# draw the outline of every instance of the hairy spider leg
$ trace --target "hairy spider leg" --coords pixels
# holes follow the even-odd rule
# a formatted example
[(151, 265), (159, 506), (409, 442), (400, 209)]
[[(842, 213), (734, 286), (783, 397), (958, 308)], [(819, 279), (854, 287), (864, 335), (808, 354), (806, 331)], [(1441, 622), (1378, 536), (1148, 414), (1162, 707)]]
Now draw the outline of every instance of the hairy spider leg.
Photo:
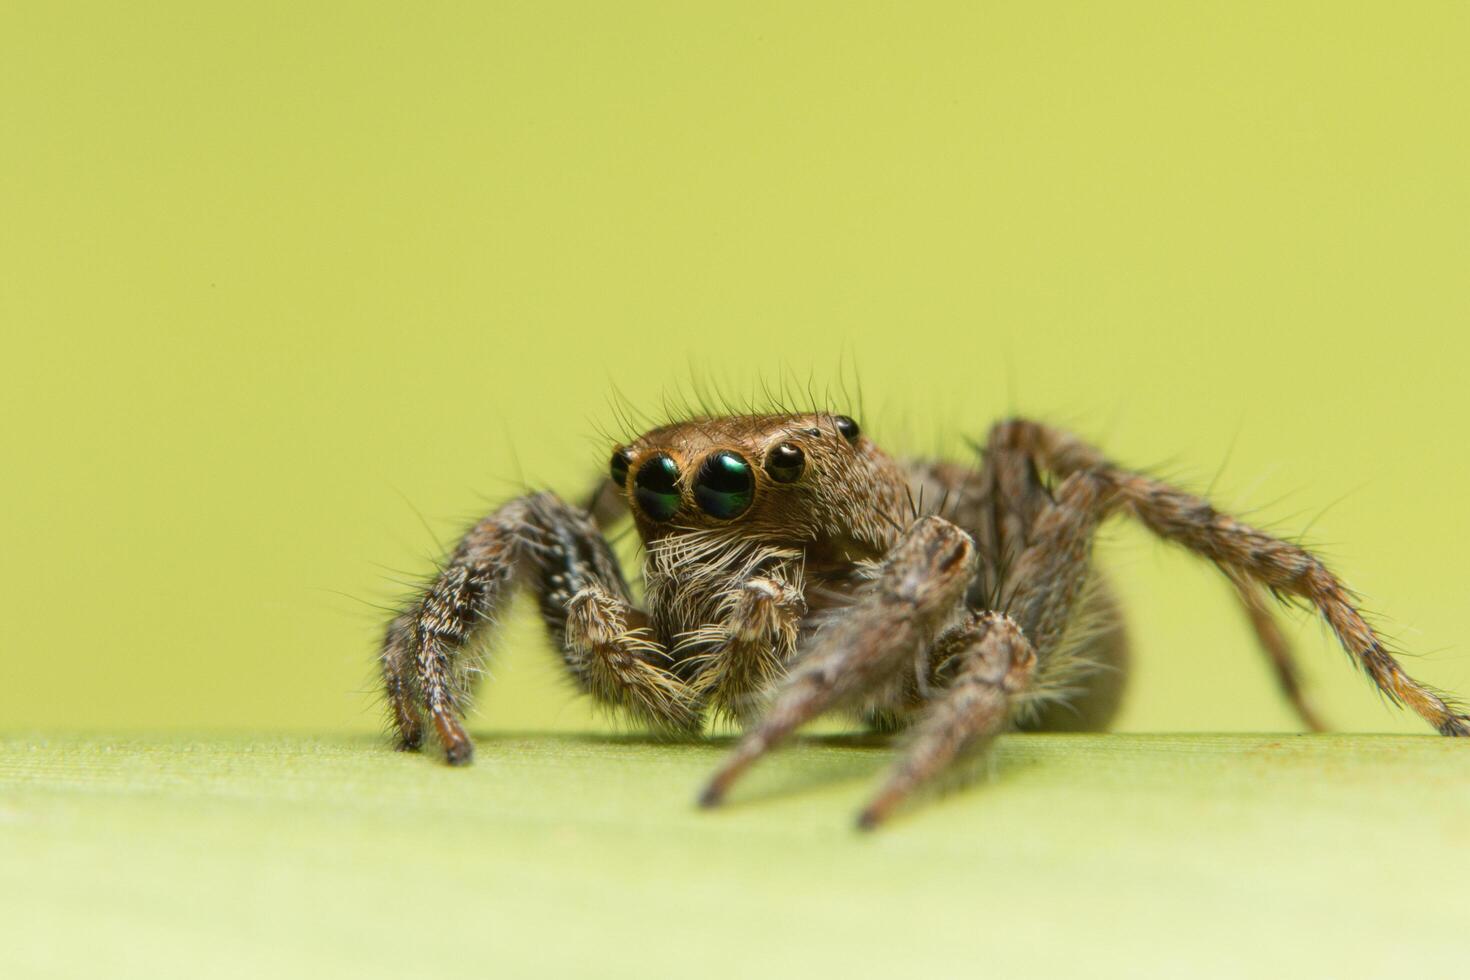
[(1196, 555), (1207, 558), (1230, 575), (1245, 578), (1277, 595), (1295, 597), (1311, 604), (1328, 624), (1344, 649), (1391, 702), (1410, 708), (1444, 736), (1470, 736), (1470, 718), (1438, 692), (1410, 677), (1357, 609), (1352, 593), (1321, 560), (1302, 547), (1268, 534), (1217, 510), (1204, 499), (1137, 472), (1116, 466), (1095, 448), (1072, 435), (1033, 421), (1017, 419), (999, 424), (997, 438), (1034, 454), (1044, 467), (1058, 474), (1091, 471), (1115, 490), (1121, 506), (1161, 538), (1178, 543)]
[(1051, 500), (1030, 523), (1027, 545), (1006, 568), (999, 609), (972, 613), (967, 621), (941, 634), (931, 653), (931, 673), (945, 686), (925, 707), (905, 752), (892, 769), (882, 789), (858, 817), (862, 829), (873, 829), (913, 792), (947, 768), (961, 755), (978, 752), (1012, 722), (1017, 699), (1027, 695), (1049, 667), (1087, 582), (1092, 540), (1113, 493), (1091, 474), (1075, 474), (1062, 483)]
[(947, 620), (955, 615), (977, 570), (973, 540), (957, 526), (936, 516), (921, 518), (904, 533), (885, 558), (876, 578), (844, 609), (814, 636), (811, 647), (781, 684), (770, 708), (742, 739), (699, 797), (703, 806), (717, 806), (736, 779), (756, 761), (808, 721), (832, 707), (861, 695), (909, 667)]
[(951, 764), (960, 754), (975, 752), (1007, 727), (1011, 717), (1013, 696), (1023, 693), (1031, 682), (1037, 663), (1036, 653), (1016, 622), (1001, 612), (974, 614), (967, 622), (946, 633), (935, 646), (935, 658), (950, 682), (930, 705), (912, 731), (907, 749), (891, 770), (883, 786), (857, 818), (860, 829), (873, 829), (913, 792)]
[(479, 522), (465, 535), (425, 594), (390, 625), (380, 659), (393, 718), (402, 748), (417, 748), (422, 742), (421, 714), (431, 719), (451, 764), (469, 762), (474, 747), (462, 724), (472, 678), (480, 666), (475, 641), (484, 626), (492, 626), (517, 583), (525, 583), (535, 594), (544, 623), (576, 684), (600, 702), (623, 709), (656, 727), (683, 732), (696, 731), (703, 720), (697, 697), (665, 666), (670, 656), (650, 633), (645, 615), (634, 607), (613, 553), (588, 514), (547, 492), (514, 499)]

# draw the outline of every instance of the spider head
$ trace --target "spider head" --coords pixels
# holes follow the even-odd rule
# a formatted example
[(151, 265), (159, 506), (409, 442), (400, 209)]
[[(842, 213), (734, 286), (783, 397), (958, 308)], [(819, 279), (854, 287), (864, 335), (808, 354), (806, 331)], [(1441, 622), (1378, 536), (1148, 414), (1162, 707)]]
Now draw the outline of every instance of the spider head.
[(645, 543), (679, 533), (728, 529), (732, 535), (775, 543), (805, 543), (835, 536), (851, 536), (854, 518), (892, 500), (874, 501), (873, 495), (895, 483), (895, 466), (862, 432), (857, 422), (848, 416), (824, 413), (698, 418), (657, 428), (614, 450), (610, 462), (610, 477), (623, 494)]

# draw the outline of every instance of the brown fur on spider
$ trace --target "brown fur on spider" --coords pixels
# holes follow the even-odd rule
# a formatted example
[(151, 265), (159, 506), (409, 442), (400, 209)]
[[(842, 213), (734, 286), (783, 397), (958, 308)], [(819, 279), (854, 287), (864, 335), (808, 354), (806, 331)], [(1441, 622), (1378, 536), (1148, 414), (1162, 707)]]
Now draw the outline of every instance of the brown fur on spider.
[[(427, 716), (454, 765), (470, 761), (473, 746), (461, 722), (477, 661), (470, 640), (496, 616), (516, 584), (529, 586), (571, 677), (590, 696), (660, 730), (693, 734), (712, 711), (737, 719), (747, 731), (699, 798), (716, 806), (745, 769), (808, 721), (830, 710), (849, 710), (875, 727), (909, 729), (900, 757), (858, 824), (872, 828), (919, 788), (1009, 727), (1101, 729), (1111, 719), (1121, 693), (1126, 644), (1113, 601), (1089, 563), (1092, 538), (1103, 519), (1122, 513), (1217, 565), (1231, 579), (1286, 692), (1309, 727), (1321, 727), (1301, 696), (1290, 650), (1272, 618), (1266, 594), (1304, 602), (1321, 614), (1352, 658), (1391, 701), (1410, 708), (1444, 735), (1470, 736), (1470, 718), (1405, 672), (1355, 607), (1350, 590), (1313, 554), (1214, 509), (1205, 500), (1113, 463), (1082, 440), (1042, 424), (1016, 419), (993, 426), (977, 466), (890, 459), (845, 415), (806, 413), (699, 418), (653, 429), (613, 453), (609, 477), (583, 509), (544, 492), (512, 500), (471, 528), (427, 590), (389, 626), (380, 660), (401, 748), (419, 748)], [(646, 608), (637, 608), (601, 529), (630, 511), (645, 549)]]

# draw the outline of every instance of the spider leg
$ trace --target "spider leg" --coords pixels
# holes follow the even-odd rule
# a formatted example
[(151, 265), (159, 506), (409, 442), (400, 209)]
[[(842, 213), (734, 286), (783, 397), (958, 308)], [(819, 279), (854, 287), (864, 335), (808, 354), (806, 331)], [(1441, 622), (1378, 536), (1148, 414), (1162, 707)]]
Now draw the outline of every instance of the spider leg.
[(917, 521), (899, 539), (880, 566), (876, 579), (859, 593), (855, 603), (815, 635), (812, 648), (795, 666), (781, 685), (770, 708), (737, 745), (700, 796), (701, 806), (718, 806), (732, 784), (749, 766), (784, 740), (801, 725), (838, 704), (858, 698), (910, 664), (946, 620), (954, 615), (976, 571), (975, 549), (969, 535), (946, 520), (931, 516)]
[(984, 607), (995, 601), (1005, 570), (1027, 546), (1036, 518), (1052, 500), (1041, 480), (1033, 457), (999, 444), (992, 443), (980, 448), (981, 458), (977, 468), (946, 462), (917, 461), (909, 465), (909, 480), (917, 497), (939, 502), (937, 512), (972, 533), (981, 559), (980, 569), (969, 597), (969, 606)]
[(1087, 583), (1092, 539), (1116, 495), (1093, 474), (1079, 473), (1067, 478), (1029, 524), (1030, 542), (1008, 567), (1001, 596), (1003, 611), (973, 612), (966, 621), (940, 635), (929, 653), (930, 675), (941, 691), (925, 706), (908, 747), (876, 797), (859, 816), (859, 828), (872, 829), (922, 785), (949, 766), (960, 754), (978, 751), (1009, 724), (1021, 700), (1045, 684), (1055, 654)]
[(644, 626), (642, 614), (633, 608), (614, 556), (586, 513), (547, 492), (514, 499), (478, 523), (465, 535), (428, 589), (390, 625), (381, 657), (386, 692), (402, 748), (415, 748), (422, 742), (422, 714), (432, 722), (451, 764), (469, 762), (474, 748), (460, 721), (479, 660), (471, 651), (477, 634), (499, 614), (517, 583), (525, 583), (535, 592), (544, 622), (561, 651), (564, 663), (580, 687), (602, 702), (625, 708), (646, 721), (686, 731), (699, 723), (695, 699), (659, 661), (669, 659)]
[(699, 696), (670, 670), (671, 657), (655, 639), (644, 615), (625, 598), (596, 583), (585, 586), (566, 602), (566, 624), (561, 637), (552, 623), (552, 639), (558, 640), (567, 667), (579, 686), (601, 703), (622, 708), (647, 726), (673, 734), (693, 734), (701, 728), (702, 718)]
[(599, 529), (605, 530), (622, 518), (628, 515), (627, 503), (617, 484), (605, 478), (598, 481), (588, 493), (582, 508), (588, 514)]
[(983, 563), (981, 579), (988, 586), (984, 596), (991, 601), (997, 596), (1010, 568), (1032, 540), (1035, 522), (1051, 501), (1051, 497), (1043, 486), (1034, 459), (1024, 454), (1011, 451), (992, 442), (987, 448), (976, 479), (984, 489), (984, 503), (973, 524), (976, 529), (981, 550), (990, 560)]
[(402, 750), (417, 750), (422, 744), (423, 728), (419, 705), (421, 699), (413, 649), (414, 616), (407, 612), (394, 618), (387, 629), (380, 658), (385, 694), (397, 734), (396, 747)]
[[(1038, 525), (1045, 513), (1054, 506), (1056, 488), (1045, 484), (1034, 457), (1009, 445), (994, 432), (980, 448), (980, 464), (974, 468), (946, 462), (919, 462), (910, 465), (911, 481), (932, 500), (941, 501), (938, 511), (973, 534), (980, 557), (980, 572), (965, 601), (971, 610), (1004, 609), (1015, 591), (1014, 582), (1021, 554), (1036, 540)], [(1103, 731), (1118, 710), (1127, 681), (1128, 641), (1116, 600), (1100, 573), (1088, 571), (1083, 592), (1070, 607), (1065, 643), (1051, 649), (1038, 671), (1042, 683), (1038, 692), (1026, 698), (1013, 720), (1024, 729), (1054, 731)], [(911, 698), (891, 721), (899, 724), (915, 705)], [(930, 687), (943, 686), (936, 678)]]
[(1282, 631), (1262, 589), (1250, 580), (1238, 574), (1227, 571), (1227, 575), (1234, 581), (1236, 592), (1262, 650), (1269, 660), (1281, 692), (1305, 726), (1313, 732), (1327, 731), (1328, 727), (1321, 718), (1302, 686), (1301, 673), (1291, 643)]
[(906, 752), (893, 769), (879, 792), (857, 818), (860, 829), (873, 829), (918, 788), (948, 766), (960, 754), (977, 750), (1009, 724), (1014, 697), (1029, 687), (1037, 664), (1036, 652), (1016, 622), (1001, 612), (974, 614), (967, 622), (946, 632), (935, 645), (933, 656), (940, 673), (948, 675), (948, 686), (928, 706), (913, 731)]
[[(981, 579), (985, 586), (971, 599), (973, 608), (995, 601), (1006, 569), (1029, 538), (1039, 504), (1050, 500), (1038, 477), (1036, 459), (1024, 444), (1018, 446), (1012, 427), (1004, 424), (993, 428), (984, 450), (982, 467), (964, 482), (965, 493), (956, 496), (964, 508), (958, 522), (975, 529), (982, 554), (994, 557), (992, 561), (982, 562)], [(1267, 657), (1281, 691), (1305, 726), (1315, 732), (1327, 729), (1303, 690), (1300, 673), (1290, 642), (1282, 632), (1261, 588), (1239, 574), (1231, 574), (1235, 591), (1260, 646)], [(1063, 707), (1068, 711), (1051, 710), (1039, 724), (1043, 728), (1098, 727), (1093, 714), (1110, 715), (1121, 695), (1122, 674), (1111, 677), (1093, 677), (1080, 693), (1081, 701), (1071, 697)], [(1083, 654), (1122, 650), (1115, 646), (1100, 646)], [(1097, 459), (1085, 458), (1075, 461), (1080, 468), (1097, 464)], [(1115, 605), (1106, 594), (1098, 600), (1105, 606)], [(1059, 467), (1061, 477), (1074, 471)]]
[(1045, 467), (1059, 474), (1089, 472), (1106, 482), (1116, 494), (1119, 503), (1156, 534), (1212, 561), (1228, 574), (1240, 576), (1274, 593), (1297, 597), (1311, 604), (1329, 625), (1342, 646), (1389, 700), (1413, 710), (1444, 736), (1470, 736), (1470, 717), (1451, 705), (1443, 696), (1412, 678), (1395, 659), (1356, 607), (1351, 592), (1322, 561), (1302, 547), (1268, 534), (1215, 509), (1206, 500), (1139, 473), (1114, 466), (1100, 451), (1064, 432), (1023, 419), (1000, 423), (998, 438), (1033, 454)]

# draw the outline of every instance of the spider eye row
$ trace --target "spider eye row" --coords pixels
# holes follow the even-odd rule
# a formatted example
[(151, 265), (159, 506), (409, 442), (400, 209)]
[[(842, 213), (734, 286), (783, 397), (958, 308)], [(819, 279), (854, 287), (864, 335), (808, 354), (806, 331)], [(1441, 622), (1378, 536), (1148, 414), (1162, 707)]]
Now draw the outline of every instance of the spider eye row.
[[(739, 452), (720, 450), (703, 459), (690, 486), (695, 502), (704, 513), (719, 519), (732, 520), (747, 510), (753, 502), (755, 494), (755, 476), (750, 464)], [(681, 507), (679, 467), (673, 458), (664, 453), (657, 453), (644, 460), (633, 475), (631, 497), (644, 514), (654, 521), (669, 521)], [(764, 465), (767, 475), (775, 482), (787, 484), (797, 482), (805, 467), (805, 454), (800, 447), (791, 443), (779, 443), (767, 453)], [(620, 447), (611, 457), (608, 476), (620, 487), (627, 488), (633, 460), (629, 450)]]

